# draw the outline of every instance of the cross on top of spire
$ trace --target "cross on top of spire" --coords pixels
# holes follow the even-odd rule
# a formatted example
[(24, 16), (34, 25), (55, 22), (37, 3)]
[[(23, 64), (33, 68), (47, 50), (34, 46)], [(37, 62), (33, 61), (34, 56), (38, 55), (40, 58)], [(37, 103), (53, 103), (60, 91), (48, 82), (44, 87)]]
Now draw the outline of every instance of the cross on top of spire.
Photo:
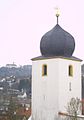
[(59, 14), (60, 16), (59, 10), (60, 9), (56, 8), (56, 12), (57, 22), (58, 25), (58, 20)]

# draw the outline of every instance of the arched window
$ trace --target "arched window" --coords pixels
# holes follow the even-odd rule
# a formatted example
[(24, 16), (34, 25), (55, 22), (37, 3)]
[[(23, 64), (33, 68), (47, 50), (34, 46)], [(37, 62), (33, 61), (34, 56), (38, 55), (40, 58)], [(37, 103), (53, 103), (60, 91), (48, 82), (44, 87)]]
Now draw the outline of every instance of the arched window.
[(71, 65), (69, 65), (69, 76), (73, 76), (73, 66)]
[(47, 74), (47, 65), (43, 65), (42, 68), (42, 76), (48, 75)]

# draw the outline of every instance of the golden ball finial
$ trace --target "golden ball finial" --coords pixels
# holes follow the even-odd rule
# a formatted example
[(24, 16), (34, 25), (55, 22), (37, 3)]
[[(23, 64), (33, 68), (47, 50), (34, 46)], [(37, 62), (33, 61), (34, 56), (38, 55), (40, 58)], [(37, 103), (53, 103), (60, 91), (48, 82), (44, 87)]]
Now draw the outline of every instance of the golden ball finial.
[(56, 17), (59, 17), (60, 13), (58, 8), (56, 8)]
[(60, 14), (58, 7), (54, 9), (56, 10), (56, 11), (57, 23), (58, 25), (58, 18)]

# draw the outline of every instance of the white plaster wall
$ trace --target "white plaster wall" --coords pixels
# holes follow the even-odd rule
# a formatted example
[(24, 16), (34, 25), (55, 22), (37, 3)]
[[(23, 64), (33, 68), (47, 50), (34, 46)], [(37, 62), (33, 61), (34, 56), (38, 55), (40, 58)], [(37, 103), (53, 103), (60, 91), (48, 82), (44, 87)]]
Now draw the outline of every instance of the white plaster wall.
[[(59, 74), (58, 67), (59, 69), (58, 65), (59, 67), (58, 59), (51, 59), (47, 60), (43, 60), (33, 61), (32, 67), (33, 65), (32, 72), (32, 113), (34, 118), (36, 118), (33, 120), (39, 120), (40, 117), (40, 120), (49, 120), (49, 119), (51, 120), (51, 116), (54, 120), (54, 116), (56, 115), (56, 111), (58, 110), (58, 86)], [(42, 76), (42, 66), (43, 64), (47, 64), (47, 74), (48, 72), (47, 76)]]
[[(80, 97), (81, 99), (81, 75), (80, 62), (69, 60), (58, 58), (54, 59), (49, 59), (33, 61), (32, 66), (32, 119), (35, 120), (55, 120), (55, 118), (59, 111), (64, 111), (65, 109), (65, 107), (68, 101), (71, 97)], [(73, 77), (69, 77), (68, 74), (68, 67), (69, 65), (73, 65), (74, 71), (74, 75)], [(47, 64), (47, 76), (42, 76), (42, 66), (43, 64)], [(69, 91), (69, 82), (71, 82), (72, 86), (72, 91)]]
[[(81, 84), (81, 62), (71, 60), (61, 59), (59, 61), (59, 75), (60, 73), (59, 78), (60, 76), (59, 81), (59, 111), (66, 111), (66, 107), (68, 102), (69, 102), (72, 97), (76, 97), (75, 98), (77, 97), (81, 99), (81, 87), (82, 89)], [(68, 75), (68, 66), (71, 65), (73, 66), (73, 75), (72, 77)], [(71, 92), (69, 89), (69, 83), (71, 83)]]

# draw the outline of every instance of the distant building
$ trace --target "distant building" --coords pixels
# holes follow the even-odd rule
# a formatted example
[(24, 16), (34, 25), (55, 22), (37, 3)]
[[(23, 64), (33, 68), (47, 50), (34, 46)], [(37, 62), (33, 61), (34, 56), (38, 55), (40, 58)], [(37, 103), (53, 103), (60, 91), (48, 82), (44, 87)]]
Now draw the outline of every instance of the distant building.
[(10, 68), (14, 68), (12, 67), (17, 68), (17, 65), (13, 63), (14, 64), (6, 64), (6, 67)]
[(18, 98), (27, 98), (27, 95), (25, 91), (22, 95), (18, 95)]
[(0, 87), (0, 91), (4, 90), (3, 89), (3, 87)]
[(40, 48), (42, 56), (38, 57), (32, 59), (33, 63), (32, 61), (32, 120), (56, 120), (57, 117), (58, 119), (58, 113), (61, 112), (66, 112), (66, 108), (65, 107), (72, 97), (79, 97), (77, 98), (81, 99), (81, 61), (83, 61), (73, 56), (72, 55), (74, 51), (75, 47), (75, 42), (73, 36), (60, 27), (60, 26), (58, 23), (58, 17), (59, 15), (57, 13), (57, 25), (51, 30), (44, 35), (41, 40), (40, 44)]

